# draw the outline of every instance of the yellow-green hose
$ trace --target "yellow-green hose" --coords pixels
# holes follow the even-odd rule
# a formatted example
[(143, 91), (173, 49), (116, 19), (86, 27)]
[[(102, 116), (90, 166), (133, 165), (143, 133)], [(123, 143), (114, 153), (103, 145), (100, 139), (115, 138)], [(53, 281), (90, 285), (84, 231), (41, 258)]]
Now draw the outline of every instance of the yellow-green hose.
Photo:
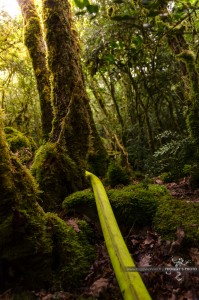
[(135, 265), (131, 256), (124, 241), (119, 228), (111, 207), (110, 203), (103, 185), (96, 175), (86, 171), (86, 177), (90, 179), (92, 187), (94, 192), (98, 213), (103, 233), (108, 251), (114, 270), (122, 295), (125, 300), (147, 300), (151, 299), (147, 290), (138, 272), (131, 272), (127, 271), (127, 267), (131, 267), (135, 268)]

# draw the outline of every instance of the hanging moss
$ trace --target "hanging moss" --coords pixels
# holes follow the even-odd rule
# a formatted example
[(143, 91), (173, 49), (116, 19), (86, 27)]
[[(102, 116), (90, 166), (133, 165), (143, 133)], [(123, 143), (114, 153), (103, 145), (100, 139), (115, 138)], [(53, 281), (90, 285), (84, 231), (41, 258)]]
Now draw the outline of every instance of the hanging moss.
[(190, 134), (195, 144), (199, 146), (199, 113), (199, 105), (194, 105), (190, 108), (189, 113), (187, 119), (187, 125), (189, 129)]
[(182, 200), (168, 199), (163, 199), (159, 204), (154, 220), (154, 226), (157, 231), (162, 237), (164, 239), (172, 240), (176, 240), (176, 231), (179, 226), (184, 226), (185, 236), (184, 243), (194, 246), (198, 246), (199, 242), (199, 222), (198, 218), (199, 212), (199, 203), (188, 203)]

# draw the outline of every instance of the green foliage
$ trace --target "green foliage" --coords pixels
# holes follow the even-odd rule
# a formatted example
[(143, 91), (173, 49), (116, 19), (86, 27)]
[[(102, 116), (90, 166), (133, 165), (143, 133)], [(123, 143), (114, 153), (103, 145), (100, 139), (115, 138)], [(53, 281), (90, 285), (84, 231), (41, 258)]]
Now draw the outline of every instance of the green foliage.
[(175, 181), (177, 179), (173, 176), (175, 175), (170, 172), (164, 172), (160, 174), (160, 179), (165, 183), (167, 183)]
[(12, 19), (6, 12), (0, 11), (0, 29), (1, 33), (0, 42), (0, 51), (1, 55), (0, 62), (0, 69), (1, 73), (0, 78), (0, 92), (1, 102), (0, 106), (5, 109), (6, 115), (6, 125), (14, 127), (18, 130), (26, 133), (34, 138), (38, 143), (41, 137), (41, 125), (39, 101), (35, 78), (33, 72), (30, 58), (28, 55), (27, 51), (24, 51), (23, 38), (23, 22), (21, 18)]
[(130, 182), (130, 177), (129, 173), (125, 168), (120, 166), (117, 162), (112, 161), (109, 166), (107, 172), (106, 176), (108, 184), (110, 184), (112, 188), (113, 187), (114, 187), (121, 184), (124, 185), (128, 185)]
[[(80, 30), (83, 43), (83, 58), (88, 76), (87, 81), (91, 84), (94, 75), (95, 85), (89, 84), (89, 88), (93, 91), (91, 102), (94, 108), (96, 121), (104, 138), (109, 141), (109, 150), (112, 146), (111, 151), (118, 150), (113, 137), (115, 132), (120, 138), (129, 155), (129, 161), (135, 170), (139, 170), (147, 172), (153, 171), (156, 175), (164, 171), (169, 172), (169, 168), (174, 169), (174, 178), (181, 177), (183, 165), (189, 162), (186, 154), (180, 153), (193, 142), (193, 138), (187, 139), (186, 120), (189, 111), (188, 104), (193, 104), (189, 97), (192, 92), (192, 83), (196, 66), (197, 48), (197, 35), (198, 25), (195, 7), (191, 2), (187, 6), (184, 2), (154, 1), (133, 1), (114, 1), (100, 3), (100, 12), (96, 17), (91, 27), (86, 15), (79, 18), (81, 26), (83, 21), (85, 30)], [(166, 132), (175, 132), (178, 137), (173, 136), (169, 140), (161, 142), (156, 139), (157, 135)], [(154, 165), (152, 170), (151, 163), (154, 159), (160, 162), (160, 167)], [(100, 105), (99, 99), (106, 99), (104, 111)], [(118, 110), (123, 121), (123, 127), (118, 122)], [(98, 100), (94, 94), (95, 90), (99, 93)], [(195, 64), (191, 74), (187, 71)], [(155, 152), (158, 157), (152, 157)], [(196, 91), (196, 82), (193, 87)], [(113, 82), (114, 88), (110, 88)], [(195, 152), (195, 148), (191, 149)]]
[(81, 10), (77, 12), (76, 15), (82, 15), (86, 13), (87, 11), (90, 14), (97, 14), (99, 10), (99, 6), (95, 4), (90, 4), (89, 0), (74, 0), (74, 1), (76, 5), (76, 6)]
[(166, 131), (162, 134), (158, 136), (158, 139), (164, 142), (163, 146), (162, 146), (154, 153), (153, 157), (153, 161), (150, 168), (153, 174), (158, 174), (165, 173), (164, 180), (168, 181), (172, 180), (176, 180), (183, 176), (184, 176), (184, 165), (193, 161), (194, 159), (193, 155), (194, 151), (194, 146), (192, 140), (188, 137), (184, 138), (176, 133)]
[[(151, 224), (157, 208), (158, 201), (165, 197), (169, 197), (169, 194), (165, 187), (157, 185), (148, 184), (147, 189), (143, 187), (142, 183), (137, 185), (132, 185), (123, 188), (119, 190), (113, 189), (106, 191), (117, 220), (120, 225), (124, 225), (124, 219), (125, 221), (125, 225), (129, 228), (135, 225), (147, 225)], [(64, 201), (62, 205), (67, 214), (75, 213), (79, 213), (81, 215), (86, 215), (93, 220), (96, 221), (98, 217), (97, 217), (95, 201), (93, 193), (89, 190), (84, 190), (86, 191), (77, 192), (67, 197)]]
[(184, 227), (185, 235), (185, 243), (193, 246), (197, 246), (199, 242), (199, 233), (198, 229), (199, 223), (198, 219), (199, 209), (199, 205), (198, 203), (183, 201), (185, 200), (166, 199), (162, 199), (159, 203), (156, 214), (154, 220), (154, 226), (157, 231), (162, 237), (162, 238), (172, 240), (176, 240), (176, 232), (178, 227), (182, 225)]

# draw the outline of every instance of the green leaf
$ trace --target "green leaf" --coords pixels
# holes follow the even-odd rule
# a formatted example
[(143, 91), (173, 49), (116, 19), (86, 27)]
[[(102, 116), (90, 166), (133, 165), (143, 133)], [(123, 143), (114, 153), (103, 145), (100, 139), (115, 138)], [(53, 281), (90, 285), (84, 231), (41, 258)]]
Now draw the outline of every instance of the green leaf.
[(98, 13), (99, 9), (99, 6), (97, 5), (90, 5), (90, 4), (86, 6), (89, 13)]
[(141, 36), (139, 35), (137, 36), (135, 36), (132, 41), (134, 45), (139, 46), (143, 44), (143, 40)]
[(88, 0), (74, 0), (75, 3), (78, 8), (83, 9), (83, 8), (89, 6), (87, 5), (91, 5), (90, 4)]
[(107, 61), (112, 64), (113, 63), (115, 62), (115, 58), (113, 54), (110, 54), (105, 57), (106, 61)]

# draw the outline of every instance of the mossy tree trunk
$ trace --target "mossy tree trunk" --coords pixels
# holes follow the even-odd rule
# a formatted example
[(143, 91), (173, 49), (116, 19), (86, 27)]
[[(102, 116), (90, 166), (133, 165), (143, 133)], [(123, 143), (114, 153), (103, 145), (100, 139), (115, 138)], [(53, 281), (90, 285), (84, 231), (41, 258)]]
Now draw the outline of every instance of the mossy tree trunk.
[(185, 28), (186, 27), (182, 26), (175, 29), (169, 33), (168, 38), (168, 43), (172, 51), (176, 56), (179, 59), (182, 72), (183, 75), (188, 77), (188, 80), (190, 84), (188, 88), (187, 95), (187, 101), (189, 108), (187, 120), (187, 124), (189, 132), (194, 141), (197, 148), (199, 151), (199, 134), (198, 136), (199, 128), (199, 75), (197, 69), (198, 68), (197, 63), (197, 59), (194, 54), (190, 49), (189, 45), (185, 39), (184, 34)]
[(49, 76), (50, 74), (46, 64), (46, 48), (45, 43), (43, 38), (42, 27), (40, 22), (40, 18), (38, 14), (33, 0), (17, 0), (21, 9), (24, 21), (24, 37), (25, 43), (28, 49), (32, 62), (37, 84), (40, 99), (41, 115), (42, 127), (43, 139), (48, 140), (52, 127), (52, 121), (53, 117), (51, 99), (51, 90)]
[(48, 53), (48, 64), (51, 74), (51, 80), (52, 98), (54, 113), (53, 127), (50, 140), (52, 142), (58, 142), (66, 146), (70, 157), (84, 169), (89, 147), (90, 128), (89, 121), (88, 110), (87, 112), (88, 99), (82, 78), (82, 74), (78, 52), (78, 46), (73, 28), (73, 24), (71, 14), (70, 5), (68, 1), (58, 0), (44, 0), (42, 5), (43, 13), (43, 19), (45, 28)]
[[(0, 292), (10, 288), (22, 286), (24, 289), (28, 288), (35, 289), (40, 288), (63, 289), (67, 290), (78, 286), (80, 279), (87, 273), (94, 254), (94, 249), (89, 244), (82, 231), (80, 235), (54, 214), (50, 213), (46, 214), (37, 202), (40, 196), (35, 180), (26, 168), (18, 160), (14, 155), (10, 154), (3, 129), (2, 114), (0, 110), (0, 214), (0, 277), (1, 281)], [(78, 263), (81, 259), (81, 264)]]
[[(77, 190), (84, 188), (86, 183), (85, 174), (85, 169), (87, 165), (87, 160), (89, 157), (89, 165), (93, 165), (93, 170), (99, 175), (103, 175), (106, 168), (106, 161), (107, 155), (96, 129), (85, 88), (79, 55), (79, 48), (75, 30), (73, 24), (70, 5), (68, 1), (58, 0), (44, 0), (42, 3), (43, 22), (45, 35), (45, 43), (44, 41), (39, 17), (34, 4), (34, 0), (18, 0), (23, 14), (25, 25), (25, 41), (31, 55), (40, 93), (41, 102), (45, 105), (42, 97), (46, 95), (46, 99), (51, 99), (53, 110), (53, 122), (51, 115), (48, 110), (43, 110), (43, 115), (51, 124), (52, 128), (48, 142), (43, 146), (39, 150), (32, 167), (32, 172), (38, 182), (43, 193), (43, 202), (42, 206), (47, 210), (54, 210), (59, 206), (66, 195)], [(49, 129), (45, 131), (49, 134)]]

